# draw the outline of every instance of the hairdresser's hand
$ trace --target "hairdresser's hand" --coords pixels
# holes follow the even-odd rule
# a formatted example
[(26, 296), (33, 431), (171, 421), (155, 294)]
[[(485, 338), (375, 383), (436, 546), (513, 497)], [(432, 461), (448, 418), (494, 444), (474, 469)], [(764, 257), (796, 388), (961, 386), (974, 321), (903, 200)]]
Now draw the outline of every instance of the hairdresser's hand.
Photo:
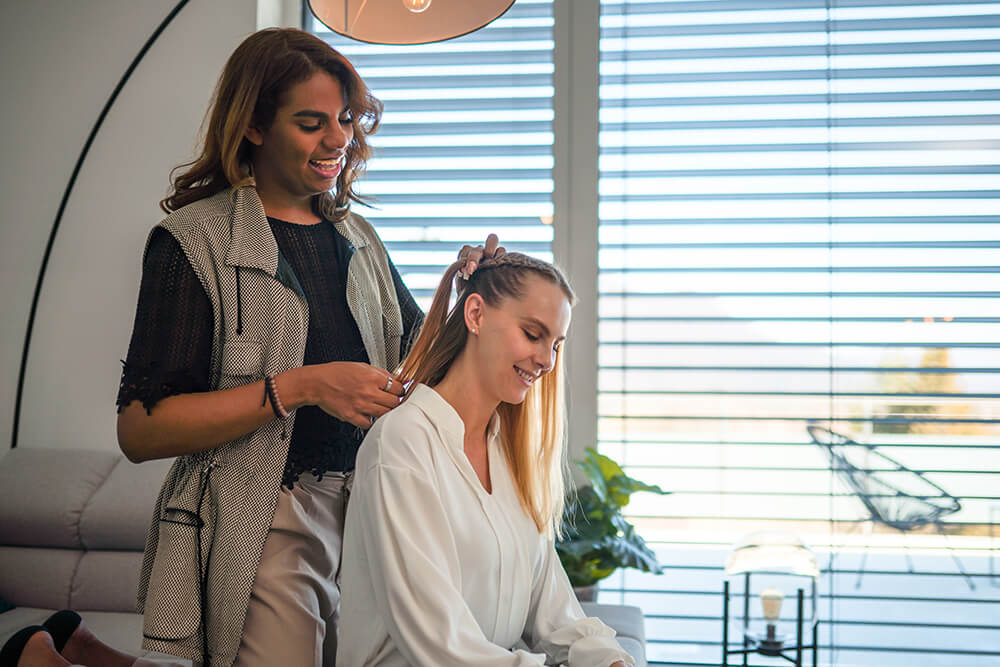
[(480, 261), (484, 258), (494, 258), (502, 256), (506, 252), (504, 247), (499, 245), (499, 240), (496, 234), (490, 233), (486, 240), (485, 245), (472, 246), (466, 245), (459, 251), (458, 260), (466, 259), (465, 266), (459, 271), (458, 275), (460, 279), (467, 280), (478, 267)]
[(399, 405), (403, 389), (401, 382), (387, 371), (359, 362), (331, 362), (302, 367), (309, 371), (310, 402), (336, 418), (367, 430), (378, 417)]

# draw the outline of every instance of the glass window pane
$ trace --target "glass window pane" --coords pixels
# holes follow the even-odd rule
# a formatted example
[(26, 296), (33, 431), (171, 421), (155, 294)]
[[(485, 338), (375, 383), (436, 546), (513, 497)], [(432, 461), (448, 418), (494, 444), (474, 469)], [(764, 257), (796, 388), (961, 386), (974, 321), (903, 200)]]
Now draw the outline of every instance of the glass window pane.
[[(662, 497), (636, 495), (629, 516), (668, 567), (662, 578), (622, 571), (605, 584), (606, 599), (637, 603), (646, 611), (651, 660), (719, 665), (722, 568), (730, 546), (746, 533), (764, 529), (792, 530), (821, 555), (822, 641), (834, 647), (819, 658), (823, 664), (989, 664), (1000, 651), (997, 629), (1000, 541), (1000, 324), (1000, 5), (993, 3), (867, 2), (799, 2), (785, 8), (724, 0), (693, 2), (602, 0), (601, 39), (599, 321), (599, 439), (602, 450), (623, 462), (630, 474), (675, 493)], [(808, 425), (822, 425), (858, 444), (864, 483), (838, 475), (831, 445), (810, 435)], [(927, 512), (928, 495), (956, 499), (958, 508)]]

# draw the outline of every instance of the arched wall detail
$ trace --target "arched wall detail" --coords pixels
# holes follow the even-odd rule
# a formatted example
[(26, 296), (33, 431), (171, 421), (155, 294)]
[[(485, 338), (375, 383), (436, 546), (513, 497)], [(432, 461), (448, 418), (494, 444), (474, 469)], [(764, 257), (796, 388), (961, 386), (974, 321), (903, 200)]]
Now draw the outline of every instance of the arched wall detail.
[(52, 251), (66, 207), (81, 169), (93, 143), (115, 101), (137, 67), (160, 35), (190, 0), (180, 0), (157, 27), (143, 45), (123, 74), (98, 116), (79, 155), (65, 189), (51, 229), (41, 263), (30, 308), (23, 345), (17, 386), (11, 435), (11, 448), (17, 448), (21, 408), (24, 391), (25, 376), (38, 304)]
[(257, 28), (258, 3), (244, 0), (161, 0), (143, 4), (128, 0), (95, 0), (81, 4), (21, 3), (0, 7), (0, 26), (6, 40), (0, 47), (0, 68), (12, 94), (0, 101), (6, 123), (0, 130), (7, 153), (0, 172), (0, 264), (5, 290), (1, 291), (0, 402), (6, 409), (0, 421), (0, 437), (9, 437), (10, 446), (116, 449), (114, 403), (122, 360), (126, 355), (139, 286), (142, 252), (148, 232), (163, 215), (157, 205), (168, 189), (170, 169), (193, 158), (202, 120), (221, 68), (236, 45)]

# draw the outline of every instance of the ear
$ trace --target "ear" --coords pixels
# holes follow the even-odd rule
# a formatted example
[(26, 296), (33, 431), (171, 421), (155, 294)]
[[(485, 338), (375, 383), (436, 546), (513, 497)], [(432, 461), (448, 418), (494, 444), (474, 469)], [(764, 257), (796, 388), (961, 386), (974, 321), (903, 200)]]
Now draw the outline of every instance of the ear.
[(474, 335), (478, 334), (481, 328), (485, 313), (485, 303), (481, 295), (477, 293), (473, 293), (468, 296), (464, 305), (464, 318), (467, 329)]
[(256, 146), (261, 146), (263, 142), (263, 134), (260, 129), (250, 126), (252, 127), (248, 127), (244, 135), (247, 140)]

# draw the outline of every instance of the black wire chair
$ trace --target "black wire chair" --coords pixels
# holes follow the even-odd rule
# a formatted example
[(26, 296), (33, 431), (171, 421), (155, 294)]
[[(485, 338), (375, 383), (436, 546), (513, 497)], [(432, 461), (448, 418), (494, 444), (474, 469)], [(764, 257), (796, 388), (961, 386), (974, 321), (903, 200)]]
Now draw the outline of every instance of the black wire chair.
[[(943, 528), (943, 519), (962, 509), (959, 500), (931, 481), (921, 472), (909, 469), (882, 452), (874, 445), (860, 443), (821, 426), (810, 424), (807, 429), (814, 443), (821, 446), (829, 459), (832, 468), (863, 504), (868, 511), (870, 524), (882, 524), (904, 533), (930, 525), (947, 540), (947, 535)], [(960, 572), (965, 578), (971, 590), (975, 590), (974, 582), (965, 569), (961, 561), (949, 545), (948, 549)], [(867, 542), (854, 588), (860, 587), (868, 550)], [(913, 572), (913, 565), (908, 552), (905, 553), (909, 567)]]

